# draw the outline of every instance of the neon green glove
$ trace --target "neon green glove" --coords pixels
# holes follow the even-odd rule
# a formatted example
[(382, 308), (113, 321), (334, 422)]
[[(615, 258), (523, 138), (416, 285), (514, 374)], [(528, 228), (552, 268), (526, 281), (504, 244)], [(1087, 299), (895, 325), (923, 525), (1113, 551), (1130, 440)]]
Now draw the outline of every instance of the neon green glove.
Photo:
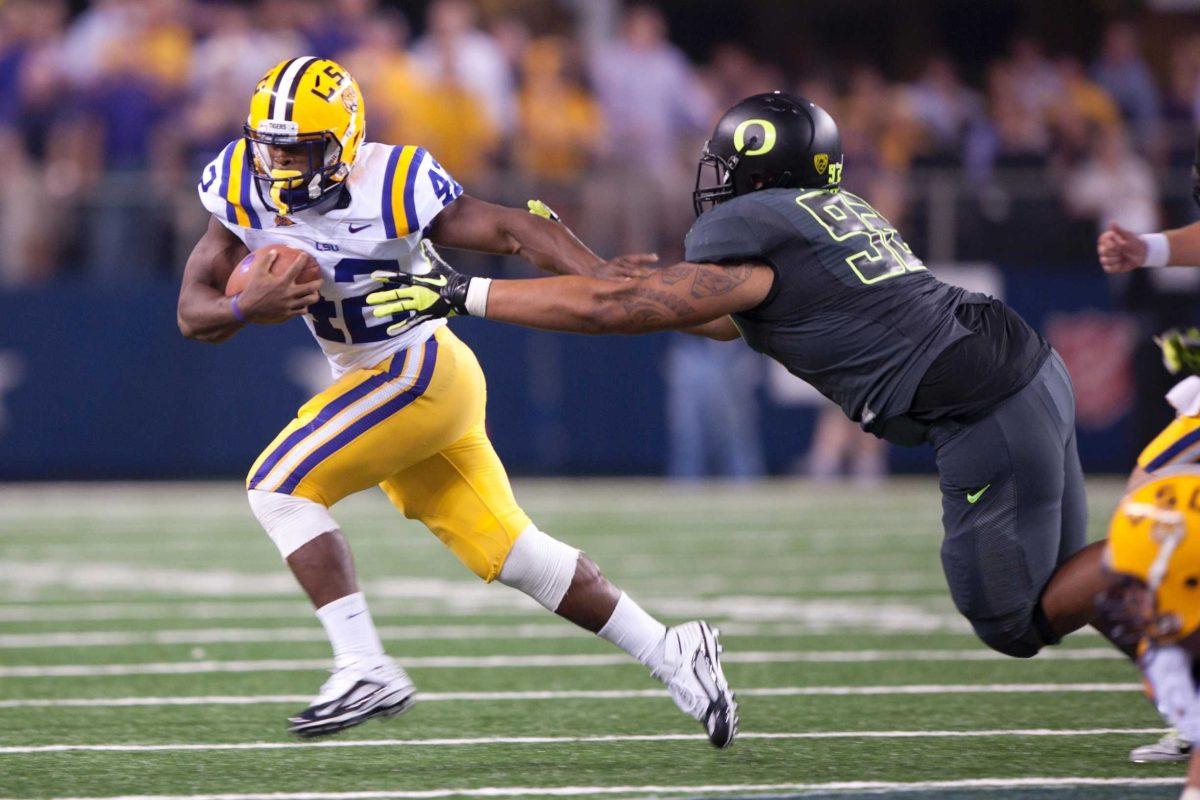
[(441, 258), (431, 243), (424, 239), (421, 244), (421, 253), (430, 266), (430, 271), (422, 276), (396, 271), (375, 271), (371, 278), (391, 288), (369, 294), (366, 302), (373, 307), (373, 315), (377, 318), (406, 316), (387, 328), (388, 335), (395, 336), (429, 320), (467, 314), (466, 301), (468, 289), (473, 279), (458, 272)]
[(1154, 340), (1162, 348), (1164, 365), (1171, 374), (1183, 372), (1191, 374), (1200, 374), (1200, 330), (1194, 327), (1185, 330), (1170, 329)]
[(530, 213), (543, 218), (556, 222), (561, 222), (559, 215), (550, 207), (542, 201), (538, 199), (530, 199), (527, 203), (527, 207)]

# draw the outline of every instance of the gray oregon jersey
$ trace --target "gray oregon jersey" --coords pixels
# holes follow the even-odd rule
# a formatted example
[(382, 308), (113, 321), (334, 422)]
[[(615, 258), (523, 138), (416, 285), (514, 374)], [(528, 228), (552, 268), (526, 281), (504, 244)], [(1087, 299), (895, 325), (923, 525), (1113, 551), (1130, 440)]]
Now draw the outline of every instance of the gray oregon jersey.
[(916, 388), (932, 362), (947, 347), (970, 333), (955, 317), (955, 309), (970, 293), (936, 280), (888, 222), (864, 200), (847, 191), (785, 189), (769, 189), (734, 198), (700, 215), (685, 238), (685, 258), (691, 262), (765, 261), (773, 267), (777, 275), (769, 296), (757, 307), (733, 316), (747, 344), (771, 357), (838, 404), (848, 416), (870, 430), (877, 430), (880, 422), (908, 412)]

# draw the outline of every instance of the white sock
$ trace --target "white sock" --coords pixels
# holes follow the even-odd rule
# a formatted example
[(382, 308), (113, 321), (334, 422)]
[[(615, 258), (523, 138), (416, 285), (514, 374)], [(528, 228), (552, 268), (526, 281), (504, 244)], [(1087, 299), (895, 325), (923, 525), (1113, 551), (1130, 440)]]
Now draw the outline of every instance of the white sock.
[(666, 627), (647, 613), (623, 591), (610, 618), (598, 633), (600, 637), (614, 644), (648, 667), (655, 676), (661, 678), (657, 672), (664, 660)]
[(372, 617), (362, 592), (356, 592), (329, 603), (316, 610), (316, 614), (323, 626), (332, 645), (336, 669), (341, 669), (365, 657), (381, 655), (385, 652), (374, 625)]

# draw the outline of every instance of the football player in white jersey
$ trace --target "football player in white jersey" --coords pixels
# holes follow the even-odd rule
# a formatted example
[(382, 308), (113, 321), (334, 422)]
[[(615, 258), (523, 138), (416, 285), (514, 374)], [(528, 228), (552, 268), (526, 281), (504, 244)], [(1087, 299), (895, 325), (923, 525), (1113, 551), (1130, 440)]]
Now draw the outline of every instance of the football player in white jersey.
[[(306, 403), (253, 464), (246, 483), (251, 507), (311, 600), (333, 646), (335, 670), (309, 707), (290, 718), (292, 732), (306, 736), (333, 733), (377, 716), (397, 715), (411, 706), (416, 690), (404, 670), (385, 654), (357, 580), (349, 546), (328, 508), (349, 494), (378, 485), (405, 516), (422, 521), (478, 577), (522, 590), (547, 608), (620, 647), (665, 683), (678, 706), (703, 724), (712, 744), (724, 748), (737, 734), (737, 707), (721, 669), (716, 631), (700, 620), (667, 629), (607, 580), (588, 556), (540, 531), (518, 505), (484, 428), (485, 383), (475, 356), (439, 319), (409, 326), (375, 318), (365, 304), (375, 270), (421, 272), (430, 269), (419, 248), (423, 237), (444, 246), (519, 255), (549, 272), (593, 274), (603, 262), (548, 213), (531, 214), (473, 199), (423, 148), (366, 142), (363, 98), (350, 74), (330, 60), (302, 56), (282, 62), (265, 74), (253, 93), (244, 135), (227, 145), (202, 173), (198, 193), (213, 219), (187, 261), (177, 314), (183, 335), (207, 342), (225, 341), (247, 325), (276, 323), (302, 315), (332, 365), (336, 383)], [(297, 283), (299, 268), (271, 271), (266, 251), (256, 254), (246, 288), (230, 299), (222, 291), (233, 269), (246, 255), (273, 243), (309, 252), (321, 269), (320, 281)]]

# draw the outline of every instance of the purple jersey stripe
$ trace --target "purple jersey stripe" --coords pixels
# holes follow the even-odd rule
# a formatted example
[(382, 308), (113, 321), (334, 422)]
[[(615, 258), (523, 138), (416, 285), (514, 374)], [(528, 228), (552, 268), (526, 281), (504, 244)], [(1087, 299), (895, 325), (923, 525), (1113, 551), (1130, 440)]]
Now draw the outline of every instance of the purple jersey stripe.
[(367, 379), (324, 406), (312, 420), (292, 433), (270, 453), (251, 478), (248, 488), (255, 489), (270, 473), (277, 463), (302, 441), (316, 431), (348, 406), (401, 374), (405, 360), (405, 351), (394, 355), (387, 371)]
[(343, 431), (319, 447), (299, 464), (275, 492), (291, 493), (306, 476), (325, 459), (374, 426), (406, 407), (422, 395), (427, 389), (436, 365), (437, 353), (437, 339), (430, 338), (425, 346), (425, 356), (419, 376), (412, 387), (369, 412)]
[(427, 152), (418, 146), (411, 160), (405, 180), (404, 195), (404, 208), (410, 232), (420, 230), (421, 226), (416, 214), (415, 199), (415, 191), (416, 177), (420, 164)]
[(244, 150), (242, 161), (242, 173), (240, 187), (240, 204), (247, 214), (252, 229), (261, 229), (262, 225), (257, 213), (252, 206), (250, 188), (254, 180), (251, 167), (251, 161), (253, 157), (253, 151), (248, 141)]
[(396, 230), (392, 199), (392, 192), (394, 180), (394, 173), (402, 148), (398, 146), (393, 147), (385, 168), (385, 179), (383, 185), (381, 207), (386, 236), (390, 239), (396, 238)]
[[(222, 198), (228, 198), (228, 188), (231, 172), (231, 163), (233, 152), (236, 146), (237, 142), (236, 140), (227, 146), (222, 155), (221, 180), (219, 191)], [(226, 199), (226, 217), (229, 222), (237, 224), (237, 219), (235, 205)]]

